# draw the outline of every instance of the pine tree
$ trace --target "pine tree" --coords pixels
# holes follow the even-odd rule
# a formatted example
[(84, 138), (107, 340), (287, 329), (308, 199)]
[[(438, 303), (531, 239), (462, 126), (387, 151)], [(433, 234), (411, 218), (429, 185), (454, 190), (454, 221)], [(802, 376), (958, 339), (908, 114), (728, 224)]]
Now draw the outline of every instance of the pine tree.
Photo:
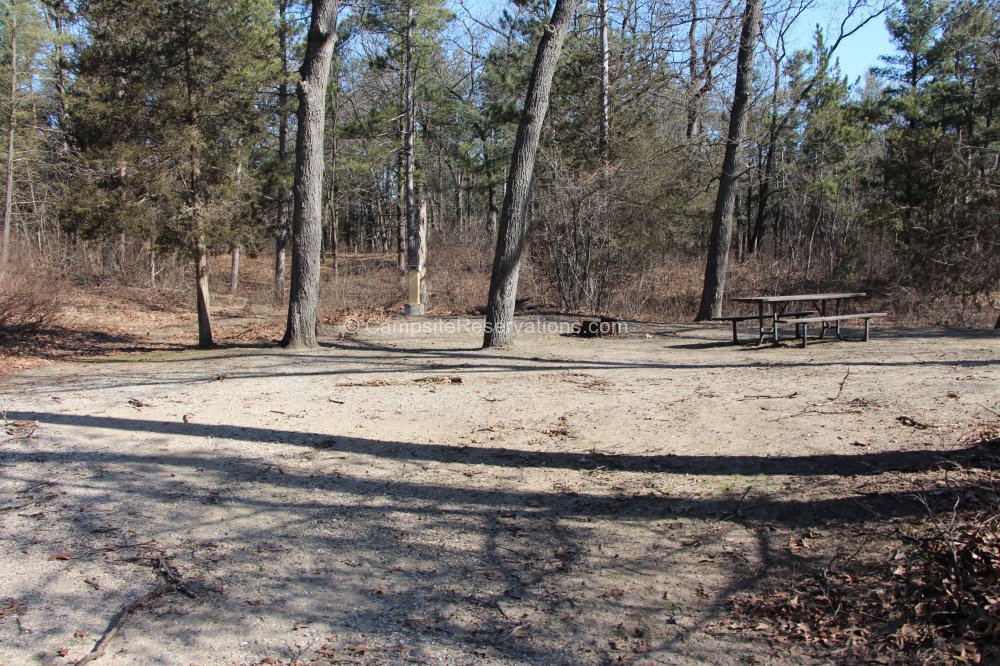
[(159, 244), (183, 250), (194, 263), (200, 347), (213, 345), (207, 269), (208, 254), (216, 244), (225, 243), (240, 194), (237, 173), (248, 146), (262, 130), (262, 119), (256, 107), (258, 93), (274, 76), (275, 51), (271, 4), (265, 0), (188, 0), (156, 1), (88, 0), (79, 6), (91, 39), (80, 55), (79, 102), (73, 112), (77, 141), (95, 173), (87, 185), (94, 195), (93, 205), (84, 202), (69, 212), (70, 221), (96, 232), (141, 230), (130, 227), (138, 220)]

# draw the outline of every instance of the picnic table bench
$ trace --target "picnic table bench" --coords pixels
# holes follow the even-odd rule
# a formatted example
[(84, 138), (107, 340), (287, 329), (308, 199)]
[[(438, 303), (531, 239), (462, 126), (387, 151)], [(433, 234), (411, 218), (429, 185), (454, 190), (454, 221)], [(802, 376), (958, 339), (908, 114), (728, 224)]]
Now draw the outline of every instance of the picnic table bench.
[[(750, 314), (746, 315), (712, 317), (712, 321), (728, 321), (732, 322), (733, 344), (739, 344), (737, 329), (737, 324), (744, 321), (760, 319), (759, 315)], [(818, 314), (816, 310), (802, 310), (804, 311), (788, 312), (783, 313), (783, 317), (794, 317), (812, 315)], [(762, 332), (758, 343), (762, 342), (763, 338)]]
[(838, 339), (843, 339), (841, 332), (841, 322), (849, 320), (864, 320), (864, 334), (862, 340), (866, 342), (870, 340), (870, 322), (872, 318), (884, 317), (888, 314), (880, 311), (870, 313), (842, 314), (828, 316), (818, 316), (795, 318), (780, 318), (777, 323), (795, 324), (796, 330), (796, 338), (801, 338), (802, 347), (806, 347), (808, 336), (808, 324), (821, 323), (826, 327), (828, 323), (834, 323), (835, 332)]
[[(828, 329), (834, 329), (838, 339), (842, 339), (841, 334), (841, 322), (847, 320), (864, 320), (865, 326), (864, 340), (868, 341), (870, 337), (870, 319), (886, 316), (886, 313), (870, 312), (845, 314), (841, 312), (841, 303), (846, 300), (862, 298), (867, 294), (859, 292), (830, 292), (826, 293), (736, 297), (731, 299), (736, 302), (751, 303), (757, 304), (757, 314), (738, 315), (712, 318), (716, 321), (732, 321), (734, 344), (738, 344), (737, 326), (739, 322), (757, 319), (758, 323), (758, 344), (763, 342), (765, 335), (770, 335), (776, 345), (779, 340), (779, 324), (795, 324), (796, 338), (801, 338), (805, 347), (809, 324), (820, 324), (819, 338), (823, 338)], [(788, 306), (794, 303), (812, 303), (816, 309), (806, 310), (787, 311)], [(833, 314), (827, 314), (828, 301), (835, 305)]]

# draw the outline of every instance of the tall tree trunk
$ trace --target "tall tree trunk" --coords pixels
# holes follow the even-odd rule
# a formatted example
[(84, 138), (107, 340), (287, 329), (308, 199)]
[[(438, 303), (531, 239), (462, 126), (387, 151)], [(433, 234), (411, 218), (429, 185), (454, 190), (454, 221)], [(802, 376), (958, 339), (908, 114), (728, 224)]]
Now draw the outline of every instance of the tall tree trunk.
[(416, 218), (416, 223), (410, 230), (407, 240), (408, 287), (407, 302), (404, 309), (404, 313), (409, 316), (422, 316), (426, 313), (427, 291), (425, 276), (428, 219), (426, 202), (422, 200)]
[(485, 132), (482, 132), (481, 137), (485, 167), (485, 173), (487, 180), (487, 204), (488, 208), (487, 225), (488, 236), (491, 241), (496, 237), (498, 224), (499, 212), (496, 193), (497, 185), (495, 174), (495, 160), (492, 153), (488, 149), (488, 138)]
[(67, 124), (68, 110), (66, 90), (66, 73), (68, 66), (65, 56), (64, 40), (66, 36), (65, 29), (65, 23), (69, 9), (64, 2), (53, 2), (47, 4), (55, 34), (53, 57), (54, 73), (53, 81), (56, 93), (56, 101), (58, 106), (57, 119), (58, 129), (61, 135), (62, 147), (63, 151), (69, 151), (69, 129)]
[(404, 103), (404, 128), (403, 145), (404, 175), (403, 190), (404, 194), (406, 246), (407, 252), (406, 269), (411, 281), (415, 279), (412, 274), (419, 273), (419, 267), (415, 264), (416, 256), (413, 247), (420, 234), (415, 192), (415, 108), (414, 98), (415, 78), (413, 59), (414, 44), (413, 39), (414, 17), (413, 0), (408, 0), (405, 36)]
[(7, 141), (7, 151), (5, 163), (6, 170), (4, 204), (2, 226), (2, 250), (0, 250), (0, 266), (6, 266), (9, 256), (10, 230), (12, 220), (13, 176), (14, 157), (15, 151), (16, 107), (17, 53), (17, 26), (12, 12), (10, 23), (7, 27), (10, 50), (10, 63), (11, 63)]
[(156, 255), (155, 242), (151, 239), (149, 247), (149, 265), (150, 287), (155, 288), (157, 271), (156, 266)]
[[(188, 194), (191, 219), (191, 229), (194, 240), (194, 256), (199, 338), (199, 347), (206, 348), (214, 345), (210, 310), (210, 298), (208, 264), (208, 253), (202, 216), (200, 151), (201, 147), (198, 107), (196, 100), (196, 80), (193, 66), (194, 62), (193, 48), (188, 40), (185, 46), (184, 53), (187, 112), (187, 131), (190, 142), (189, 153), (190, 157), (189, 172), (190, 181)], [(185, 15), (184, 35), (190, 35), (193, 27), (190, 23), (190, 17)]]
[(199, 347), (205, 348), (212, 347), (214, 343), (210, 311), (210, 294), (209, 287), (208, 254), (204, 235), (199, 230), (195, 246), (195, 266), (199, 340)]
[[(339, 181), (337, 168), (332, 168), (330, 175), (330, 188), (328, 202), (328, 227), (329, 249), (332, 259), (335, 280), (338, 276), (338, 258), (339, 194)], [(339, 114), (340, 88), (339, 76), (334, 74), (334, 86), (331, 93), (330, 112), (330, 157), (329, 164), (336, 165), (338, 157), (339, 144), (337, 132)]]
[(300, 81), (297, 87), (298, 121), (294, 183), (294, 203), (292, 245), (291, 287), (286, 331), (281, 344), (288, 349), (317, 347), (316, 335), (322, 258), (322, 206), (324, 163), (324, 136), (328, 79), (336, 41), (337, 0), (313, 0), (305, 53), (300, 71)]
[(284, 185), (284, 175), (288, 154), (287, 142), (288, 132), (288, 109), (290, 76), (288, 50), (288, 0), (280, 0), (278, 35), (282, 66), (282, 79), (278, 86), (277, 110), (279, 115), (278, 138), (278, 164), (281, 180), (278, 190), (276, 236), (275, 245), (274, 282), (273, 298), (278, 305), (283, 302), (285, 294), (286, 255), (289, 236), (288, 201), (288, 193)]
[(768, 140), (763, 165), (763, 172), (759, 180), (756, 217), (748, 249), (750, 253), (756, 253), (764, 233), (766, 224), (768, 203), (779, 133), (779, 98), (782, 67), (779, 59), (775, 58), (770, 102), (771, 106), (768, 130)]
[(601, 79), (599, 93), (600, 121), (598, 151), (601, 158), (606, 161), (608, 156), (608, 152), (610, 129), (610, 56), (609, 41), (608, 8), (607, 0), (598, 0), (601, 61)]
[(714, 210), (703, 293), (696, 321), (702, 321), (721, 315), (728, 259), (732, 235), (732, 226), (738, 178), (740, 174), (740, 154), (746, 129), (748, 112), (752, 87), (753, 62), (762, 0), (748, 0), (742, 20), (741, 35), (737, 58), (737, 69), (733, 104), (731, 109), (728, 133), (722, 171)]
[[(400, 120), (400, 141), (401, 149), (397, 158), (396, 189), (396, 240), (397, 264), (400, 274), (404, 274), (406, 267), (406, 225), (405, 188), (405, 150), (402, 149), (402, 145), (405, 141), (405, 118)], [(385, 234), (389, 235), (388, 226)]]
[(231, 253), (231, 269), (229, 291), (230, 295), (235, 295), (238, 290), (241, 253), (241, 247), (238, 245), (233, 245)]
[(697, 77), (698, 59), (697, 29), (698, 23), (698, 11), (697, 0), (690, 0), (691, 20), (688, 33), (689, 60), (688, 65), (688, 73), (690, 78), (687, 105), (686, 139), (693, 139), (698, 133), (698, 123), (700, 112), (700, 96), (698, 90), (699, 86)]
[(484, 335), (484, 348), (505, 347), (512, 341), (514, 308), (521, 260), (526, 236), (528, 206), (541, 129), (548, 109), (550, 91), (559, 56), (577, 7), (579, 0), (556, 0), (550, 24), (544, 25), (544, 32), (539, 43), (512, 153), (510, 169), (499, 221), (499, 230), (492, 272)]

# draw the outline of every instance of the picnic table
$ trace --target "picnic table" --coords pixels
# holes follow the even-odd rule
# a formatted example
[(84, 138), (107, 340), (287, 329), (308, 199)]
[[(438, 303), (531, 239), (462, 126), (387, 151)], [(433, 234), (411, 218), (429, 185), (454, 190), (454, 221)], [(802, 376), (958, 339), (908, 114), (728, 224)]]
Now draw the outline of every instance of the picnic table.
[[(758, 344), (763, 342), (765, 335), (770, 334), (774, 343), (779, 341), (778, 323), (795, 324), (797, 338), (801, 338), (804, 346), (808, 337), (808, 325), (813, 324), (820, 324), (820, 338), (824, 337), (828, 329), (834, 328), (838, 339), (841, 339), (841, 321), (853, 319), (864, 320), (865, 326), (864, 340), (868, 341), (870, 330), (869, 322), (871, 318), (885, 316), (885, 313), (868, 312), (864, 313), (842, 314), (841, 304), (852, 299), (864, 298), (867, 294), (859, 292), (833, 292), (827, 293), (733, 297), (734, 302), (756, 303), (758, 307), (758, 314), (714, 318), (718, 320), (732, 321), (734, 343), (738, 343), (736, 328), (737, 322), (753, 319), (758, 319)], [(796, 303), (811, 304), (814, 309), (788, 311), (789, 306)], [(828, 304), (833, 304), (833, 314), (828, 314)]]

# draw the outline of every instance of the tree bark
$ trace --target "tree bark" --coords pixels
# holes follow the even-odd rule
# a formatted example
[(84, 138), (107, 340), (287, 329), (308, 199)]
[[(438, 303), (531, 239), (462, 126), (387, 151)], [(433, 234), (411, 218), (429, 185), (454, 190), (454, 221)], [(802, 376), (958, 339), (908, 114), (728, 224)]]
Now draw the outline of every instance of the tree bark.
[(207, 250), (204, 235), (199, 232), (195, 243), (195, 267), (199, 338), (199, 347), (205, 348), (212, 347), (214, 343), (210, 312), (210, 303), (209, 280)]
[(731, 110), (723, 166), (714, 210), (703, 293), (696, 321), (704, 321), (721, 315), (729, 251), (732, 237), (732, 226), (738, 178), (740, 174), (740, 154), (746, 129), (751, 94), (755, 46), (760, 18), (762, 0), (748, 0), (743, 17), (738, 55), (734, 98)]
[[(339, 181), (337, 169), (333, 168), (330, 175), (330, 187), (327, 204), (329, 213), (327, 218), (328, 228), (329, 251), (332, 258), (335, 280), (338, 276), (338, 265), (339, 191)], [(331, 93), (330, 108), (330, 120), (331, 124), (330, 133), (330, 155), (329, 164), (337, 164), (339, 145), (337, 133), (339, 114), (340, 93), (338, 73), (334, 73), (334, 87)]]
[(322, 258), (322, 206), (324, 163), (324, 136), (328, 80), (336, 41), (337, 0), (313, 0), (305, 53), (300, 71), (300, 80), (296, 92), (298, 100), (298, 121), (294, 183), (291, 283), (286, 332), (281, 344), (289, 349), (315, 347)]
[[(278, 35), (282, 64), (282, 79), (278, 86), (277, 110), (279, 115), (278, 140), (278, 167), (283, 183), (285, 166), (287, 162), (288, 109), (290, 73), (289, 69), (287, 16), (288, 0), (281, 0), (279, 4), (279, 30)], [(277, 222), (275, 246), (274, 281), (273, 295), (275, 303), (283, 303), (285, 293), (286, 257), (289, 233), (288, 206), (288, 194), (284, 184), (280, 184), (278, 189), (277, 198)]]
[[(208, 251), (202, 217), (201, 164), (200, 156), (201, 152), (198, 105), (196, 99), (196, 80), (193, 66), (194, 56), (193, 48), (188, 40), (185, 45), (184, 56), (187, 106), (190, 165), (188, 200), (191, 218), (191, 232), (193, 237), (199, 340), (199, 347), (208, 348), (214, 345), (210, 308), (208, 261)], [(191, 35), (190, 17), (185, 15), (185, 35)], [(124, 232), (121, 239), (124, 246)]]
[(599, 20), (601, 63), (601, 82), (599, 92), (600, 120), (598, 152), (601, 158), (606, 161), (608, 156), (610, 129), (610, 59), (608, 13), (608, 7), (607, 0), (599, 0)]
[(528, 205), (540, 134), (548, 108), (552, 82), (562, 47), (568, 33), (579, 0), (556, 0), (550, 24), (545, 25), (535, 58), (511, 158), (511, 164), (502, 206), (488, 301), (483, 348), (507, 347), (512, 341), (514, 307), (521, 260), (526, 237)]
[(231, 254), (231, 269), (229, 291), (230, 295), (235, 295), (238, 290), (241, 253), (241, 247), (238, 245), (234, 245)]
[(404, 311), (407, 316), (421, 316), (425, 314), (427, 302), (426, 263), (428, 221), (427, 206), (426, 201), (421, 201), (416, 219), (416, 224), (410, 230), (407, 241), (408, 287), (407, 302)]
[(404, 131), (403, 142), (404, 180), (405, 232), (408, 270), (417, 270), (413, 248), (414, 239), (419, 236), (415, 189), (415, 112), (414, 95), (415, 81), (413, 66), (413, 37), (414, 17), (413, 0), (408, 0), (405, 36), (404, 103)]
[(688, 103), (686, 130), (686, 138), (690, 140), (695, 137), (698, 132), (698, 127), (700, 99), (698, 92), (698, 81), (697, 77), (698, 57), (697, 31), (698, 21), (698, 13), (697, 0), (690, 0), (691, 18), (688, 35), (689, 58), (688, 65), (688, 73), (690, 78), (687, 105)]
[(767, 218), (768, 201), (770, 194), (771, 180), (773, 172), (775, 154), (777, 150), (779, 131), (779, 99), (782, 68), (780, 58), (775, 57), (770, 102), (771, 107), (768, 128), (768, 140), (763, 165), (763, 172), (760, 177), (758, 188), (758, 196), (756, 218), (748, 250), (751, 254), (756, 253), (764, 234)]
[(155, 243), (151, 239), (149, 250), (149, 265), (150, 287), (155, 289), (156, 285), (156, 277), (157, 273), (156, 266), (156, 256)]
[(2, 227), (2, 248), (0, 258), (0, 266), (6, 266), (9, 256), (10, 228), (12, 219), (13, 173), (15, 146), (17, 51), (17, 28), (13, 14), (8, 29), (8, 37), (10, 45), (10, 58), (11, 66), (8, 122), (5, 187)]

